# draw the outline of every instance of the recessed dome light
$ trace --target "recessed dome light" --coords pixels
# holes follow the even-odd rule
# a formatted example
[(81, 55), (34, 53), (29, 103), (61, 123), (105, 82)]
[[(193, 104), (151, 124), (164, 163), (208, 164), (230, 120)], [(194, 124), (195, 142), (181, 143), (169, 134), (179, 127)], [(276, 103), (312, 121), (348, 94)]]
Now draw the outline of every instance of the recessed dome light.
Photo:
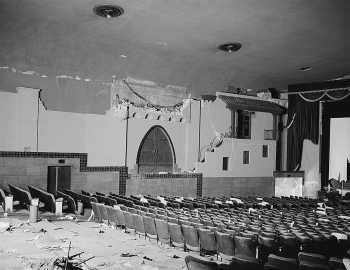
[(308, 66), (303, 67), (299, 68), (299, 71), (308, 71), (312, 69), (312, 67)]
[(242, 44), (238, 42), (233, 42), (235, 43), (228, 43), (219, 45), (218, 48), (220, 50), (231, 53), (231, 52), (235, 52), (239, 50), (242, 46)]
[(106, 18), (113, 18), (121, 16), (124, 12), (124, 9), (119, 6), (113, 5), (97, 5), (99, 6), (95, 6), (93, 10), (96, 15)]

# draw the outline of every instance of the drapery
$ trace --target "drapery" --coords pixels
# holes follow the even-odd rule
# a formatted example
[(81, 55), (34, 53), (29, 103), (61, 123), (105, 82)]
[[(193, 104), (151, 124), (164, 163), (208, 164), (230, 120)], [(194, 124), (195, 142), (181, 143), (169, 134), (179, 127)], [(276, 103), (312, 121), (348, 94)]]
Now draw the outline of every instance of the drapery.
[(288, 170), (292, 171), (299, 170), (301, 163), (303, 147), (303, 143), (304, 139), (310, 139), (314, 144), (318, 144), (319, 128), (319, 102), (308, 102), (303, 99), (298, 95), (289, 95), (288, 102), (289, 100), (288, 111), (288, 122), (292, 121), (294, 116), (293, 124), (289, 127), (288, 132), (287, 146), (288, 160)]
[(350, 93), (349, 89), (340, 90), (336, 90), (316, 93), (306, 93), (290, 94), (288, 97), (288, 123), (293, 123), (288, 127), (287, 152), (287, 169), (292, 171), (299, 170), (301, 164), (303, 148), (303, 143), (304, 139), (308, 139), (315, 144), (318, 144), (319, 136), (319, 101), (340, 101), (349, 97)]

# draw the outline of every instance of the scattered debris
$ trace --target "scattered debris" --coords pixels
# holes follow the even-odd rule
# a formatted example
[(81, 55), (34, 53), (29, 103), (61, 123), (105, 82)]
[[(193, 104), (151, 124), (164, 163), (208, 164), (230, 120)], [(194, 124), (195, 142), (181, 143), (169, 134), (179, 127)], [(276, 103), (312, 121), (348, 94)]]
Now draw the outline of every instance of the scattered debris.
[(137, 256), (139, 255), (127, 253), (123, 253), (122, 252), (121, 257), (132, 257)]
[(62, 257), (55, 259), (54, 263), (53, 264), (54, 267), (58, 267), (59, 269), (70, 270), (82, 270), (81, 265), (86, 264), (86, 262), (96, 257), (94, 256), (90, 257), (86, 259), (80, 259), (80, 255), (81, 255), (85, 252), (80, 252), (73, 255), (70, 255), (71, 243), (71, 241), (69, 245), (67, 257)]
[(38, 231), (33, 231), (33, 233), (46, 233), (48, 232), (44, 229), (42, 228)]

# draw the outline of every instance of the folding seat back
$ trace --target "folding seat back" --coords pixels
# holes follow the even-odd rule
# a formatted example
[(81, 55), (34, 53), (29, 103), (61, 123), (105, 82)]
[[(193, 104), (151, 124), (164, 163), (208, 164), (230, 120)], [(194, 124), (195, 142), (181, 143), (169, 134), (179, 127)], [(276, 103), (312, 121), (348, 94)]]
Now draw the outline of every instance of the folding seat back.
[(203, 224), (199, 223), (197, 223), (191, 222), (190, 225), (191, 226), (195, 227), (196, 229), (201, 228), (205, 227), (204, 226)]
[(143, 220), (146, 236), (147, 237), (155, 239), (157, 239), (157, 233), (154, 218), (147, 216), (143, 216)]
[(77, 205), (74, 199), (69, 195), (63, 192), (59, 191), (57, 191), (57, 195), (58, 197), (62, 197), (64, 201), (64, 203), (67, 207), (66, 206), (65, 212), (74, 213), (78, 210)]
[(95, 204), (97, 205), (97, 207), (99, 210), (101, 217), (102, 221), (108, 221), (108, 216), (107, 209), (105, 205), (100, 203)]
[(168, 222), (173, 223), (179, 224), (179, 221), (177, 217), (169, 217), (168, 215)]
[(108, 217), (108, 222), (109, 220), (110, 224), (112, 224), (116, 226), (117, 222), (117, 218), (116, 211), (118, 209), (116, 209), (111, 206), (106, 206)]
[(258, 258), (264, 263), (267, 261), (268, 255), (272, 253), (276, 253), (278, 249), (278, 242), (273, 238), (265, 237), (261, 235), (259, 235), (258, 238)]
[(27, 191), (23, 189), (16, 186), (14, 186), (10, 184), (8, 184), (10, 191), (13, 196), (13, 200), (16, 201), (18, 201), (23, 205), (27, 207), (31, 204), (32, 197), (30, 193)]
[(312, 253), (303, 252), (299, 252), (298, 255), (298, 259), (300, 263), (303, 262), (313, 263), (320, 264), (327, 264), (328, 262), (327, 258), (324, 256), (320, 254)]
[(143, 217), (140, 215), (136, 214), (132, 214), (133, 221), (135, 228), (135, 232), (139, 235), (141, 235), (145, 236), (145, 230), (143, 221)]
[(29, 185), (28, 184), (28, 188), (32, 198), (39, 198), (39, 201), (45, 204), (44, 205), (45, 210), (55, 213), (56, 209), (56, 204), (54, 195), (48, 192), (36, 187)]
[(137, 210), (135, 208), (131, 207), (127, 207), (127, 211), (133, 214), (137, 213)]
[(160, 219), (167, 221), (167, 216), (163, 215), (157, 214), (155, 218)]
[(97, 208), (97, 203), (93, 202), (91, 202), (92, 209), (94, 216), (95, 221), (100, 222), (102, 221), (101, 215), (98, 206)]
[(268, 257), (267, 263), (265, 263), (264, 268), (264, 270), (297, 270), (298, 268), (297, 260), (292, 258), (281, 257), (273, 254), (270, 254)]
[(161, 209), (157, 209), (157, 215), (164, 215), (162, 216), (166, 215), (166, 211), (165, 211)]
[(206, 226), (214, 226), (213, 222), (209, 219), (201, 219), (201, 223)]
[(132, 214), (131, 213), (127, 211), (123, 211), (123, 212), (125, 219), (125, 230), (128, 231), (128, 230), (131, 231), (135, 230), (135, 227)]
[(238, 257), (234, 256), (231, 264), (231, 268), (229, 269), (246, 270), (261, 270), (263, 269), (263, 265), (255, 258), (251, 257), (243, 257), (245, 256)]
[(234, 242), (233, 235), (226, 233), (224, 233), (217, 231), (215, 233), (217, 245), (217, 251), (219, 255), (223, 255), (231, 257), (234, 255)]
[(195, 227), (186, 225), (181, 225), (184, 238), (185, 246), (185, 248), (186, 250), (199, 251), (199, 240), (197, 231)]
[(184, 246), (184, 237), (182, 233), (181, 226), (181, 225), (174, 223), (168, 222), (168, 226), (170, 237), (171, 245), (176, 246)]
[(218, 228), (213, 226), (203, 226), (204, 229), (207, 229), (213, 231), (213, 232), (218, 231)]
[(236, 257), (248, 257), (255, 258), (256, 256), (256, 252), (257, 242), (251, 238), (250, 237), (234, 236), (235, 254)]
[(125, 224), (126, 224), (124, 215), (123, 211), (119, 209), (115, 209), (116, 215), (117, 216), (116, 221), (116, 226), (125, 226)]
[(276, 234), (274, 232), (262, 231), (261, 230), (260, 235), (264, 237), (275, 238), (276, 236)]
[(285, 235), (281, 234), (280, 237), (279, 241), (280, 243), (279, 254), (282, 256), (290, 258), (297, 258), (298, 250), (299, 252), (299, 247), (295, 236), (293, 235)]
[(203, 260), (189, 255), (185, 257), (185, 262), (188, 270), (218, 270), (220, 269), (217, 263), (204, 260)]
[(146, 216), (153, 218), (157, 217), (156, 216), (156, 214), (149, 212), (145, 214), (148, 215)]
[(153, 208), (148, 208), (148, 212), (155, 215), (156, 213), (157, 215), (157, 210)]
[(179, 219), (179, 224), (181, 225), (185, 225), (190, 226), (193, 224), (191, 222), (186, 219)]
[(0, 203), (4, 203), (5, 201), (5, 197), (6, 197), (5, 193), (3, 189), (0, 189)]
[(121, 210), (123, 211), (127, 211), (128, 207), (122, 204), (119, 205)]
[(168, 225), (168, 222), (164, 220), (155, 218), (155, 223), (156, 231), (158, 239), (161, 243), (170, 243), (170, 237)]
[(207, 229), (198, 228), (197, 230), (199, 238), (200, 246), (200, 253), (203, 254), (216, 254), (217, 252), (217, 244), (215, 236), (215, 233)]
[(201, 223), (201, 220), (199, 218), (191, 217), (189, 219), (190, 222), (197, 223)]

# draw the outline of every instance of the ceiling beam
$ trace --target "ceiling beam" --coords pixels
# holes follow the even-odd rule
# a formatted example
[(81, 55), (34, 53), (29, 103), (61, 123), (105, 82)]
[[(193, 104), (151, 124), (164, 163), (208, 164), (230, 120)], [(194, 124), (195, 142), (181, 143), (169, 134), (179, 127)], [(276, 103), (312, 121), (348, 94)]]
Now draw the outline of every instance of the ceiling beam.
[(288, 92), (304, 92), (308, 91), (333, 89), (346, 88), (350, 87), (350, 79), (346, 79), (342, 80), (337, 80), (318, 82), (304, 83), (300, 84), (296, 84), (288, 85)]

